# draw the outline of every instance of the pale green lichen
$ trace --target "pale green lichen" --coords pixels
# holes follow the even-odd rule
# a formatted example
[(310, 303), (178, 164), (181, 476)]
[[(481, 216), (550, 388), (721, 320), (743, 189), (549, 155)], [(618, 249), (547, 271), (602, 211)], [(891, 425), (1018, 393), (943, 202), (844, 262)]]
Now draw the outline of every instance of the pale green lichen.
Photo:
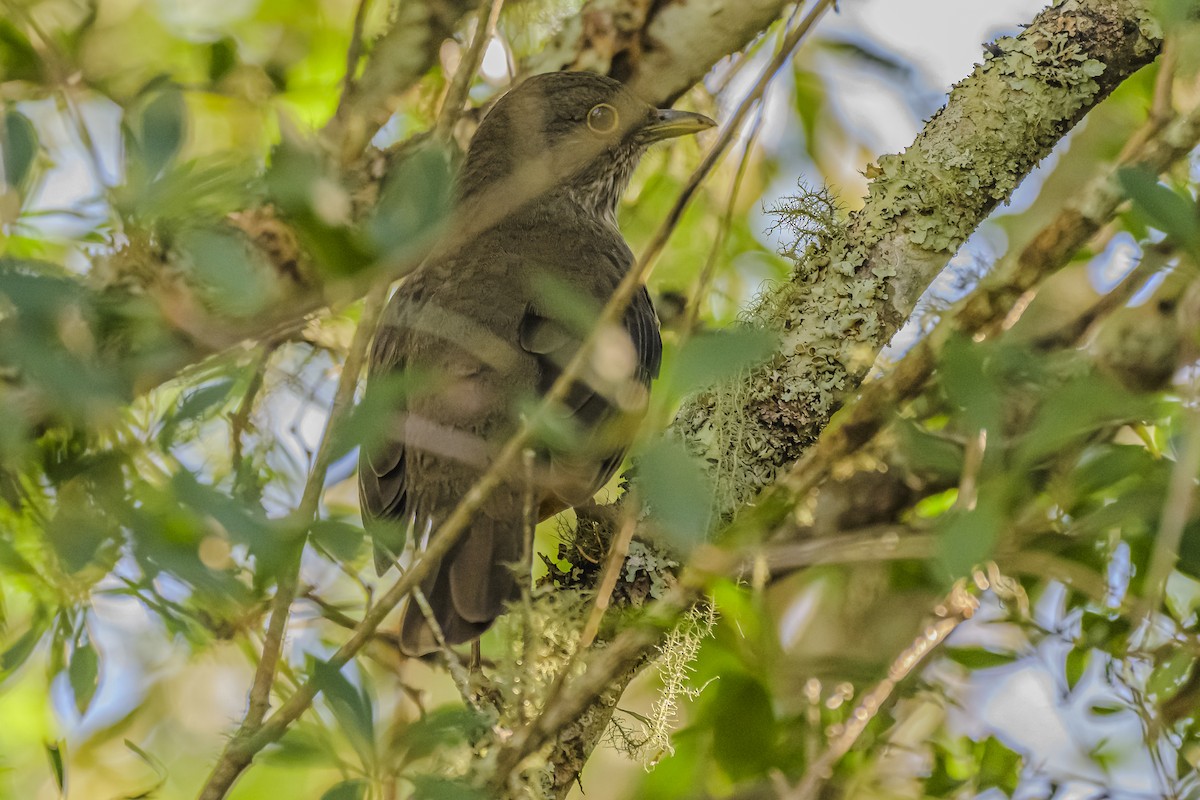
[(796, 238), (783, 249), (797, 264), (791, 281), (770, 290), (750, 313), (753, 322), (780, 334), (780, 354), (747, 379), (740, 378), (691, 400), (678, 415), (675, 428), (716, 473), (718, 515), (726, 516), (750, 499), (814, 441), (847, 392), (859, 383), (877, 354), (912, 311), (920, 295), (985, 216), (1002, 201), (1092, 105), (1126, 75), (1153, 58), (1162, 43), (1146, 2), (1068, 0), (1044, 12), (1021, 36), (997, 39), (975, 73), (954, 88), (948, 102), (907, 151), (879, 158), (864, 208), (839, 221), (818, 193), (803, 187), (790, 207), (779, 209), (781, 227), (795, 229)]

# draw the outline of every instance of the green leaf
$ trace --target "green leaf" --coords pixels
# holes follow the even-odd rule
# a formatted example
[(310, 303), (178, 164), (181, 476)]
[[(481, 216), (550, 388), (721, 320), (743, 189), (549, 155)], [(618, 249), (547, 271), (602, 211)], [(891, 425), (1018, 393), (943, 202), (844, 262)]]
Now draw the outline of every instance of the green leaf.
[(176, 406), (164, 417), (163, 426), (158, 437), (164, 448), (169, 448), (173, 443), (176, 432), (183, 423), (195, 421), (207, 416), (212, 411), (229, 399), (236, 382), (230, 378), (219, 378), (186, 393), (180, 398)]
[(65, 784), (65, 768), (64, 763), (65, 741), (59, 740), (57, 743), (45, 742), (44, 747), (47, 754), (56, 783), (59, 789), (60, 794), (65, 794), (66, 789)]
[(364, 766), (372, 764), (375, 757), (373, 711), (372, 704), (365, 690), (356, 689), (340, 670), (320, 659), (313, 659), (312, 666), (313, 679), (317, 688), (323, 695), (334, 716), (363, 761)]
[(365, 798), (367, 787), (366, 781), (359, 779), (353, 779), (340, 782), (328, 790), (321, 796), (321, 800), (362, 800)]
[(147, 175), (152, 178), (160, 173), (177, 154), (182, 146), (186, 132), (186, 108), (182, 92), (176, 87), (167, 85), (153, 97), (143, 110), (141, 116), (141, 155)]
[(31, 656), (47, 629), (49, 622), (45, 616), (39, 615), (33, 618), (29, 628), (10, 646), (0, 656), (0, 680), (5, 679), (21, 666)]
[(158, 760), (129, 739), (124, 739), (124, 745), (155, 772), (157, 779), (153, 785), (139, 792), (123, 796), (123, 800), (146, 800), (156, 794), (166, 782), (168, 775), (164, 765)]
[(309, 530), (311, 538), (333, 557), (342, 562), (352, 561), (361, 551), (365, 532), (362, 526), (339, 520), (322, 519), (313, 523)]
[(479, 789), (473, 787), (464, 780), (459, 780), (433, 775), (419, 775), (409, 777), (409, 781), (413, 784), (414, 791), (411, 796), (412, 800), (486, 800), (489, 796)]
[(937, 543), (936, 562), (942, 571), (942, 576), (954, 579), (964, 576), (990, 556), (998, 539), (1004, 521), (994, 481), (981, 485), (978, 505), (970, 511), (952, 509), (938, 518), (939, 532)]
[(725, 330), (702, 333), (691, 338), (675, 356), (667, 380), (671, 391), (683, 395), (733, 378), (770, 357), (777, 343), (775, 335), (765, 330), (742, 324)]
[(947, 340), (938, 369), (940, 384), (949, 401), (959, 408), (969, 427), (975, 430), (996, 430), (1002, 417), (1004, 388), (990, 371), (988, 357), (993, 349), (984, 344), (975, 343), (964, 337), (956, 335)]
[(439, 233), (451, 207), (450, 187), (454, 186), (447, 155), (439, 146), (421, 146), (413, 149), (401, 162), (390, 169), (381, 191), (379, 201), (367, 226), (371, 240), (378, 251), (400, 263), (422, 252)]
[(68, 675), (77, 708), (81, 715), (86, 714), (98, 686), (99, 678), (99, 654), (85, 634), (81, 641), (76, 643), (71, 652), (68, 664)]
[(1019, 783), (1023, 759), (1021, 755), (1010, 749), (994, 737), (990, 737), (983, 743), (976, 785), (980, 791), (995, 787), (1000, 789), (1007, 795), (1011, 796)]
[(21, 80), (37, 83), (42, 79), (42, 60), (24, 33), (19, 30), (9, 19), (0, 19), (0, 83)]
[(1147, 169), (1130, 167), (1118, 170), (1118, 179), (1123, 189), (1133, 202), (1135, 208), (1147, 217), (1152, 225), (1165, 233), (1194, 254), (1200, 253), (1200, 220), (1195, 201), (1179, 194), (1160, 184), (1157, 175)]
[(488, 729), (487, 718), (470, 708), (459, 706), (442, 706), (428, 713), (408, 726), (403, 739), (407, 749), (403, 758), (406, 764), (445, 750), (457, 744), (477, 738)]
[(1019, 654), (1010, 652), (1006, 653), (994, 652), (981, 647), (949, 647), (944, 650), (945, 655), (951, 660), (971, 670), (981, 670), (1011, 665), (1020, 658)]
[(713, 733), (713, 756), (717, 764), (734, 780), (764, 775), (773, 762), (777, 730), (777, 725), (769, 693), (760, 681), (747, 674), (732, 673), (721, 677), (715, 685), (716, 691), (708, 711)]
[(1088, 648), (1073, 647), (1068, 653), (1065, 659), (1064, 668), (1068, 691), (1073, 691), (1084, 674), (1090, 661), (1092, 650)]
[(0, 142), (0, 149), (3, 155), (4, 180), (7, 185), (19, 190), (23, 188), (37, 153), (38, 145), (36, 131), (28, 118), (13, 108), (4, 113), (4, 137)]
[(1125, 707), (1117, 705), (1103, 704), (1098, 704), (1090, 706), (1089, 711), (1098, 716), (1111, 716), (1125, 712), (1129, 710)]
[(689, 454), (681, 443), (670, 439), (660, 439), (650, 445), (637, 460), (635, 483), (653, 520), (681, 546), (702, 541), (708, 532), (713, 501), (713, 489), (710, 478), (697, 460)]

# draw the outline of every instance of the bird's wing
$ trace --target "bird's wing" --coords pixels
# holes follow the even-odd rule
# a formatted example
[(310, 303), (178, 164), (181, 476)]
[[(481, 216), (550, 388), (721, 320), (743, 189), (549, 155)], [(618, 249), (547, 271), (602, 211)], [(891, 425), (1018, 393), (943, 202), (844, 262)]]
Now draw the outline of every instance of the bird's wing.
[[(386, 430), (370, 443), (361, 446), (359, 457), (359, 491), (360, 507), (364, 523), (370, 528), (375, 546), (375, 561), (377, 572), (381, 575), (389, 569), (403, 548), (410, 515), (406, 489), (405, 466), (405, 449), (403, 439)], [(383, 325), (379, 329), (372, 347), (369, 371), (373, 374), (404, 370), (405, 366), (402, 356), (401, 330), (395, 326)]]
[[(609, 376), (591, 375), (573, 382), (564, 403), (578, 429), (592, 437), (581, 452), (551, 451), (549, 487), (561, 502), (543, 502), (543, 515), (585, 502), (610, 479), (622, 461), (632, 435), (631, 424), (643, 412), (650, 382), (659, 374), (662, 351), (659, 323), (647, 290), (642, 286), (634, 296), (622, 319), (622, 326), (632, 350), (632, 361), (623, 375)], [(522, 319), (519, 331), (519, 345), (537, 358), (539, 368), (539, 392), (547, 392), (581, 344), (578, 335), (568, 326), (530, 305)], [(619, 362), (623, 354), (618, 352), (615, 356)]]

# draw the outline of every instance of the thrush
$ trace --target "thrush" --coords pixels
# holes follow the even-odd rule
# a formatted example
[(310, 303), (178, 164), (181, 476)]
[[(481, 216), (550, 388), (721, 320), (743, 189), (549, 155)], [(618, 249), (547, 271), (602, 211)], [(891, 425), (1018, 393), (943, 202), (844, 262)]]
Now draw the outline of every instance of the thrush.
[[(360, 455), (360, 499), (364, 521), (373, 532), (377, 568), (382, 575), (394, 562), (410, 533), (419, 541), (440, 525), (484, 472), (495, 453), (519, 428), (520, 414), (549, 389), (579, 347), (597, 313), (635, 262), (617, 224), (617, 206), (637, 163), (650, 144), (715, 126), (705, 115), (650, 107), (615, 80), (592, 73), (560, 72), (531, 77), (501, 98), (480, 122), (457, 178), (453, 221), (443, 243), (402, 282), (385, 309), (372, 344), (367, 385), (402, 370), (425, 377), (421, 390), (408, 395), (380, 440), (365, 444)], [(648, 293), (642, 286), (613, 330), (603, 331), (589, 367), (573, 382), (560, 410), (567, 435), (537, 448), (536, 464), (513, 469), (475, 512), (467, 531), (421, 585), (433, 620), (410, 600), (401, 623), (401, 649), (410, 656), (426, 655), (440, 649), (433, 622), (449, 645), (476, 640), (520, 593), (516, 572), (534, 522), (590, 500), (617, 470), (633, 435), (629, 422), (643, 409), (661, 360), (660, 328)]]

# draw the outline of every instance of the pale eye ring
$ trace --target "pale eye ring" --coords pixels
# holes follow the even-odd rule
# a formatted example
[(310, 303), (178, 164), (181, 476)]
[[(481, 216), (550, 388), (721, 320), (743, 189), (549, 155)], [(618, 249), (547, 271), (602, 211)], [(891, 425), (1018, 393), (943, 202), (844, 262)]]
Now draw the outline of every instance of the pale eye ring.
[(607, 135), (615, 131), (619, 123), (619, 115), (615, 107), (607, 103), (600, 103), (593, 107), (587, 114), (586, 121), (588, 128), (594, 133), (601, 135)]

